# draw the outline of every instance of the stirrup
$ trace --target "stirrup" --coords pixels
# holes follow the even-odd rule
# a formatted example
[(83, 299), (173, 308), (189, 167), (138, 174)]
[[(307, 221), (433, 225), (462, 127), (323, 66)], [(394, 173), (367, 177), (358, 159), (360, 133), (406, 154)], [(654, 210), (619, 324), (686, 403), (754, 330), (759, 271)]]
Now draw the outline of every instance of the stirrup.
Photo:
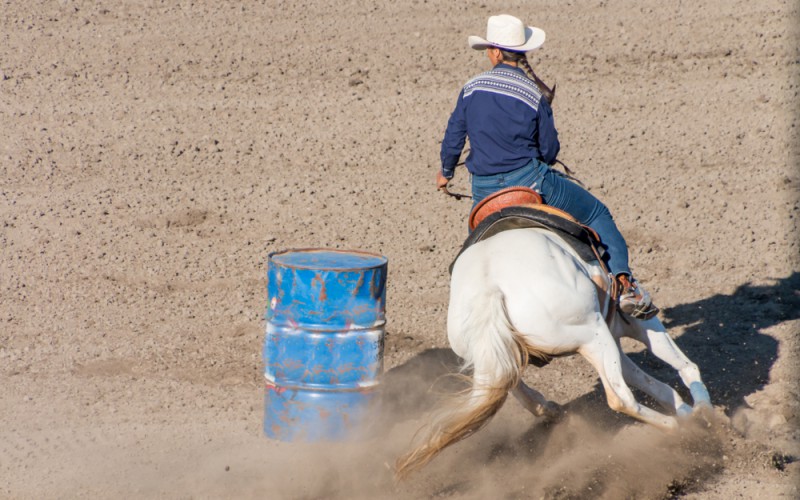
[(647, 320), (653, 317), (659, 312), (659, 308), (652, 304), (650, 294), (640, 286), (636, 280), (626, 274), (620, 274), (617, 278), (621, 290), (618, 299), (618, 306), (621, 311), (637, 319)]

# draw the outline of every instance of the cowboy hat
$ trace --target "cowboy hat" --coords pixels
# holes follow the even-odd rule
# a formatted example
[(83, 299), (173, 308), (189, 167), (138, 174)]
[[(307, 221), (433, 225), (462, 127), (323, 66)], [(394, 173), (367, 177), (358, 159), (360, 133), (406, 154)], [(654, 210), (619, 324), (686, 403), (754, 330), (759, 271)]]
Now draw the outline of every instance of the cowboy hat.
[(487, 34), (486, 39), (476, 36), (468, 36), (468, 42), (470, 47), (476, 50), (482, 50), (492, 47), (518, 52), (528, 52), (538, 48), (545, 42), (545, 32), (541, 29), (531, 26), (527, 27), (516, 17), (505, 14), (489, 17), (487, 25)]

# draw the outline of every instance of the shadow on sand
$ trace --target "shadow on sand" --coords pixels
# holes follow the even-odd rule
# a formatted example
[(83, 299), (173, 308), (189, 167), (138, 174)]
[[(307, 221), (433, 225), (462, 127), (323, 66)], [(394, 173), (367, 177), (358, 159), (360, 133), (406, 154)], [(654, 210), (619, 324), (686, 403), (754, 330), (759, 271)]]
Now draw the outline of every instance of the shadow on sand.
[[(784, 322), (800, 318), (800, 273), (796, 272), (788, 276), (777, 280), (771, 285), (753, 285), (746, 282), (729, 295), (719, 294), (697, 301), (665, 309), (659, 314), (668, 329), (684, 328), (684, 332), (674, 340), (680, 349), (699, 366), (713, 403), (723, 408), (729, 417), (745, 403), (744, 397), (760, 390), (769, 382), (769, 375), (778, 355), (778, 341), (763, 331)], [(629, 418), (608, 410), (603, 389), (598, 379), (593, 391), (569, 403), (565, 409), (582, 414), (600, 416), (604, 424), (614, 426), (630, 422)], [(674, 370), (647, 351), (628, 354), (633, 361), (647, 372), (678, 390), (682, 397), (691, 402), (691, 397)], [(635, 391), (636, 397), (646, 401), (645, 395)]]
[[(796, 272), (789, 276), (775, 281), (771, 286), (746, 284), (740, 286), (730, 295), (718, 294), (696, 302), (676, 306), (663, 311), (662, 319), (666, 327), (671, 329), (681, 327), (686, 330), (675, 341), (685, 354), (698, 365), (715, 404), (723, 406), (729, 414), (745, 403), (743, 398), (763, 388), (769, 381), (769, 373), (778, 356), (778, 340), (762, 332), (783, 322), (800, 318), (800, 273)], [(644, 352), (631, 358), (658, 377), (668, 382), (679, 382), (676, 373), (649, 353)]]

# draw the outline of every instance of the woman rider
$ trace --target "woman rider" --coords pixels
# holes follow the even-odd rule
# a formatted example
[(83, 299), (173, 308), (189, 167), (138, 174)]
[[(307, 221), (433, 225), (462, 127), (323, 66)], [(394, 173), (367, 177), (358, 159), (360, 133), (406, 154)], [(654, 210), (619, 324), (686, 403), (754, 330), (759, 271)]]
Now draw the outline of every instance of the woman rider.
[(521, 20), (508, 14), (489, 17), (486, 39), (471, 35), (467, 41), (474, 50), (485, 50), (493, 69), (470, 79), (462, 89), (448, 123), (441, 149), (442, 166), (437, 178), (437, 188), (444, 189), (452, 178), (467, 137), (470, 142), (470, 152), (466, 160), (466, 168), (472, 175), (473, 207), (485, 197), (506, 187), (519, 186), (530, 187), (539, 193), (545, 203), (565, 211), (598, 233), (609, 255), (608, 266), (621, 285), (620, 307), (624, 312), (643, 319), (651, 317), (658, 312), (649, 295), (633, 278), (629, 267), (627, 245), (606, 206), (590, 193), (551, 168), (557, 157), (560, 147), (554, 123), (551, 105), (554, 94), (534, 73), (525, 54), (540, 47), (545, 41), (545, 31), (535, 27), (526, 27)]

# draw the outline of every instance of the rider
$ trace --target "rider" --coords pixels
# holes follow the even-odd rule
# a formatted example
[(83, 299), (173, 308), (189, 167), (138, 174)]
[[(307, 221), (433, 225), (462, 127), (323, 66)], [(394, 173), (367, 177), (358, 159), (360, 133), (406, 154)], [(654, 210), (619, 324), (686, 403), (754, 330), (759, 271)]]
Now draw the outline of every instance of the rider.
[(462, 89), (448, 122), (441, 148), (442, 167), (437, 176), (437, 187), (442, 190), (452, 178), (467, 137), (471, 143), (465, 166), (472, 176), (473, 207), (485, 197), (503, 188), (515, 186), (530, 187), (540, 194), (545, 203), (565, 211), (599, 234), (609, 256), (607, 265), (621, 286), (620, 305), (622, 311), (639, 318), (650, 318), (658, 312), (649, 295), (633, 278), (629, 267), (627, 245), (606, 206), (586, 190), (549, 166), (555, 163), (560, 148), (551, 108), (555, 87), (551, 90), (535, 75), (525, 54), (540, 47), (545, 41), (545, 31), (535, 27), (527, 27), (516, 17), (504, 14), (488, 18), (486, 39), (471, 35), (467, 41), (474, 50), (485, 50), (493, 68), (469, 80)]

